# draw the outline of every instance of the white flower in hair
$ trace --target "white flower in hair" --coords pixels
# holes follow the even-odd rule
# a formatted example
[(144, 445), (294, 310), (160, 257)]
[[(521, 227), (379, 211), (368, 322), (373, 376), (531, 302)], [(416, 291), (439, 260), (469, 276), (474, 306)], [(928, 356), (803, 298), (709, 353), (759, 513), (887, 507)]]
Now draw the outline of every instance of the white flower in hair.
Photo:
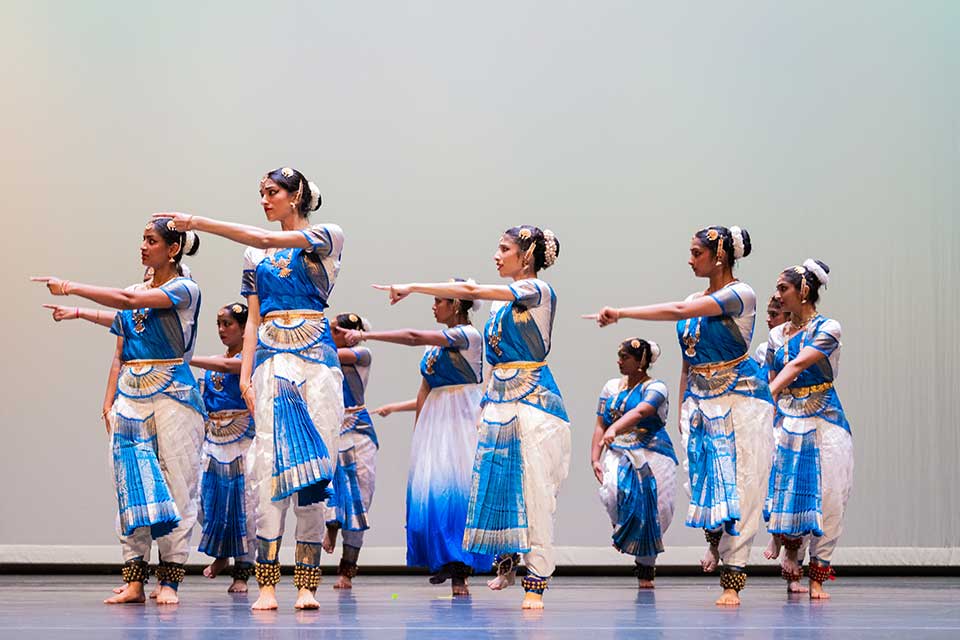
[(372, 331), (372, 326), (368, 319), (361, 317), (361, 325), (362, 329), (364, 332), (368, 332)]
[(557, 258), (557, 251), (556, 236), (550, 229), (543, 230), (545, 250), (545, 256), (544, 263), (545, 267), (549, 267), (553, 265)]
[(817, 263), (813, 258), (808, 258), (803, 262), (802, 266), (808, 271), (814, 274), (823, 287), (829, 283), (829, 276), (819, 263)]
[(180, 262), (180, 270), (182, 273), (182, 277), (184, 277), (192, 279), (192, 273), (190, 269), (187, 264)]
[(320, 193), (319, 188), (313, 181), (308, 181), (308, 187), (310, 191), (309, 210), (313, 211), (317, 209), (320, 205)]
[(742, 230), (739, 226), (732, 226), (730, 229), (731, 237), (734, 249), (734, 258), (739, 259), (743, 258), (745, 253), (745, 249)]
[(657, 343), (653, 341), (648, 341), (651, 353), (650, 358), (649, 364), (652, 364), (657, 361), (657, 360), (661, 354), (661, 349)]
[(193, 231), (189, 230), (184, 233), (184, 239), (183, 254), (186, 255), (190, 253), (194, 248), (196, 244), (197, 238), (197, 234)]

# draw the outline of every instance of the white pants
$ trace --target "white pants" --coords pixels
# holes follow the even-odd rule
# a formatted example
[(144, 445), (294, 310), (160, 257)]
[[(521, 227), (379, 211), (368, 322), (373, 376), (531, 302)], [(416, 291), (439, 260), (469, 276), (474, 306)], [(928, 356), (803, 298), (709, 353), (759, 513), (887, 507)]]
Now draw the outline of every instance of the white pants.
[[(198, 505), (199, 466), (204, 433), (204, 420), (197, 411), (161, 393), (150, 397), (135, 400), (118, 394), (111, 411), (110, 420), (114, 424), (116, 415), (142, 420), (153, 414), (157, 436), (158, 459), (164, 479), (180, 514), (181, 519), (173, 531), (155, 540), (162, 561), (183, 564), (188, 558), (191, 533), (197, 521)], [(123, 535), (120, 529), (118, 516), (116, 529), (122, 546), (124, 561), (142, 558), (149, 563), (152, 540), (149, 526), (137, 528), (131, 535)]]

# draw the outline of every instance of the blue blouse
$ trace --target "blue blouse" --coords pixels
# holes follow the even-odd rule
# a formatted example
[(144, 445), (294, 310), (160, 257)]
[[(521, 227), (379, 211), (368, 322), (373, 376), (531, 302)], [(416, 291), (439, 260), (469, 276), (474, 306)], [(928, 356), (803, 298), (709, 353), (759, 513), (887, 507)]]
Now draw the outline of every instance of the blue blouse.
[[(238, 374), (226, 373), (207, 370), (204, 375), (204, 382), (202, 394), (204, 405), (209, 413), (231, 410), (246, 410), (247, 406), (241, 395), (239, 383), (240, 378)], [(235, 358), (240, 359), (242, 354), (237, 354)]]
[(619, 434), (610, 448), (615, 450), (646, 449), (666, 456), (677, 462), (672, 442), (665, 428), (669, 409), (668, 390), (663, 380), (653, 379), (632, 388), (622, 388), (622, 379), (614, 378), (607, 382), (600, 394), (597, 413), (605, 427), (609, 427), (626, 413), (645, 403), (653, 407), (655, 412), (637, 423), (632, 431)]
[(466, 384), (479, 384), (482, 380), (483, 341), (479, 332), (473, 325), (465, 324), (446, 329), (442, 332), (448, 343), (445, 347), (431, 346), (426, 348), (420, 364), (420, 371), (429, 388)]

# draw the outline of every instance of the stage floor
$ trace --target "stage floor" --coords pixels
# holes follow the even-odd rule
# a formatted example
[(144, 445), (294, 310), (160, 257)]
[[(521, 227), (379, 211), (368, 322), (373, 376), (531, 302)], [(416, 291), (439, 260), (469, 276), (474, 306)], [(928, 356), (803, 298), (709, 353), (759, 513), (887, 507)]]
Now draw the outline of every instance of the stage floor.
[(887, 638), (960, 637), (960, 578), (846, 577), (828, 585), (834, 598), (825, 602), (810, 602), (806, 596), (786, 597), (781, 580), (771, 577), (751, 578), (740, 609), (721, 609), (711, 604), (719, 592), (716, 578), (661, 577), (655, 592), (637, 592), (632, 578), (561, 577), (554, 580), (547, 594), (547, 612), (522, 612), (518, 607), (523, 594), (518, 586), (501, 593), (490, 592), (478, 578), (470, 598), (450, 599), (448, 585), (432, 586), (421, 576), (359, 576), (352, 592), (333, 592), (331, 577), (325, 577), (318, 594), (320, 611), (294, 612), (292, 578), (285, 576), (280, 588), (281, 608), (278, 612), (250, 612), (251, 595), (230, 596), (225, 591), (230, 580), (189, 576), (182, 588), (180, 606), (133, 605), (107, 606), (100, 602), (119, 581), (108, 576), (30, 576), (0, 575), (0, 638), (138, 638), (165, 639), (179, 637), (208, 640), (245, 637), (276, 638), (519, 638), (530, 640), (545, 638), (713, 638)]

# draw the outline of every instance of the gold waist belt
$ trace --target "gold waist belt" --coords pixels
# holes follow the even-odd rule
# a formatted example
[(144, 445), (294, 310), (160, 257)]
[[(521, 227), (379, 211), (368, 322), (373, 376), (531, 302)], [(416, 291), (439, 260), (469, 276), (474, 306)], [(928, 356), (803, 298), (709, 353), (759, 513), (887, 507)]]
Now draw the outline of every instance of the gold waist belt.
[(211, 419), (226, 419), (249, 415), (249, 411), (242, 409), (233, 409), (231, 410), (223, 410), (212, 412), (208, 414)]
[(701, 375), (711, 376), (717, 372), (733, 368), (747, 359), (749, 355), (748, 353), (729, 361), (714, 363), (709, 363), (701, 365), (693, 365), (688, 369), (693, 373)]
[(262, 321), (273, 320), (279, 319), (288, 322), (303, 319), (310, 319), (321, 320), (325, 318), (325, 314), (321, 311), (299, 310), (281, 310), (277, 311), (272, 311), (262, 316)]
[(826, 382), (816, 385), (801, 387), (788, 387), (783, 390), (795, 397), (805, 397), (812, 394), (826, 391), (833, 387), (833, 382)]
[(499, 363), (492, 366), (495, 369), (508, 369), (529, 370), (533, 370), (545, 367), (548, 364), (544, 361), (537, 362), (531, 361), (516, 361), (512, 362)]
[(173, 359), (143, 359), (126, 361), (122, 362), (123, 366), (137, 367), (150, 366), (171, 366), (182, 365), (185, 361), (181, 358), (175, 358)]

